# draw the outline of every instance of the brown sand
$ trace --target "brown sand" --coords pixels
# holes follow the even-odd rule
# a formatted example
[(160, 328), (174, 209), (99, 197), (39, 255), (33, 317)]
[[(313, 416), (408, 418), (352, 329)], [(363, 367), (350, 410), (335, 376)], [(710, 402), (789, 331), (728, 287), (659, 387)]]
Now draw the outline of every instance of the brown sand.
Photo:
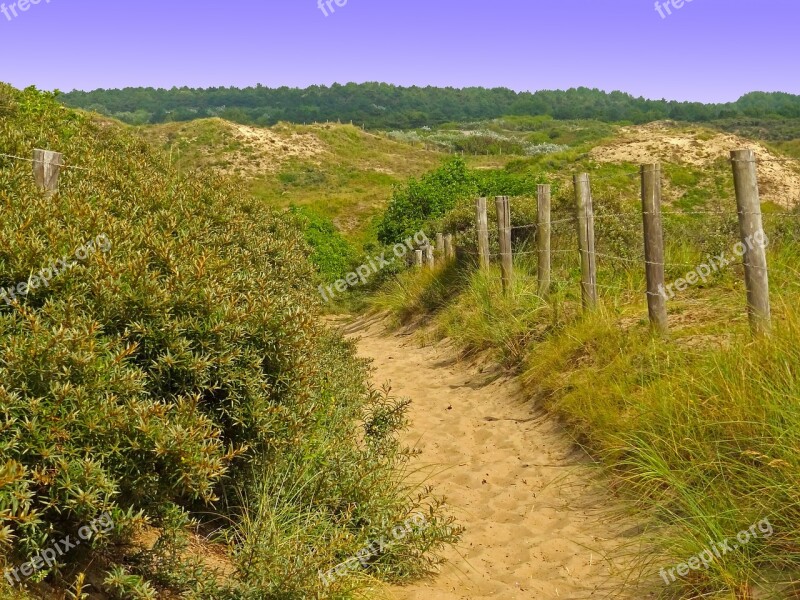
[(320, 166), (323, 154), (330, 154), (330, 148), (308, 127), (281, 125), (270, 127), (260, 127), (237, 124), (220, 118), (210, 118), (180, 123), (168, 123), (143, 130), (146, 136), (159, 147), (170, 148), (178, 141), (192, 150), (183, 152), (192, 157), (192, 167), (207, 167), (224, 174), (251, 177), (278, 173), (291, 161)]
[(731, 150), (750, 148), (754, 150), (759, 161), (763, 161), (758, 166), (759, 184), (762, 201), (770, 201), (782, 206), (791, 207), (800, 204), (800, 162), (774, 153), (762, 143), (730, 134), (715, 132), (707, 129), (678, 126), (671, 122), (660, 121), (642, 125), (621, 128), (613, 140), (592, 149), (589, 155), (596, 161), (610, 163), (628, 162), (638, 164), (665, 162), (688, 165), (697, 168), (710, 167), (720, 160), (729, 160)]
[(551, 418), (523, 399), (517, 381), (458, 363), (454, 351), (445, 344), (423, 348), (408, 335), (386, 333), (379, 319), (357, 321), (344, 329), (349, 336), (359, 338), (360, 355), (374, 360), (376, 386), (391, 381), (395, 395), (412, 398), (410, 417), (412, 424), (405, 440), (422, 450), (421, 462), (432, 467), (425, 471), (437, 494), (446, 496), (449, 508), (466, 530), (459, 548), (446, 552), (448, 562), (437, 577), (419, 584), (390, 590), (396, 600), (557, 599), (616, 597), (622, 587), (607, 553), (620, 546), (599, 516), (614, 501), (608, 493), (597, 490), (597, 474)]

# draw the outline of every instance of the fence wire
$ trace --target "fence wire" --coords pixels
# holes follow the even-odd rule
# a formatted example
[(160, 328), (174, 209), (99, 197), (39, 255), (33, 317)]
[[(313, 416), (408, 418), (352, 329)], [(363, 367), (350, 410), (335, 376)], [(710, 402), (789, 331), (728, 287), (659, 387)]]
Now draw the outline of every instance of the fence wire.
[[(43, 162), (37, 160), (18, 156), (4, 153), (0, 153), (0, 157), (2, 157), (14, 159), (32, 163)], [(58, 165), (60, 169), (72, 169), (86, 171), (92, 171), (92, 169), (75, 165), (63, 164)]]

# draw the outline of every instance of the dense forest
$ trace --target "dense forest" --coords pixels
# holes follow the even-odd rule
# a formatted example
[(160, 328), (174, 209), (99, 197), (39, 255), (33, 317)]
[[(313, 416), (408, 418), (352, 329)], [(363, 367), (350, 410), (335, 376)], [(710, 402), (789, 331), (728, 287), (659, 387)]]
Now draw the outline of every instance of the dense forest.
[(663, 119), (699, 122), (741, 118), (800, 117), (800, 96), (783, 93), (752, 92), (732, 103), (712, 104), (647, 99), (616, 91), (608, 93), (597, 89), (579, 88), (562, 91), (517, 92), (504, 88), (469, 88), (401, 87), (380, 83), (313, 86), (303, 89), (283, 87), (273, 89), (259, 85), (242, 89), (221, 87), (204, 89), (181, 88), (163, 89), (148, 88), (100, 89), (89, 92), (77, 91), (62, 94), (61, 99), (69, 106), (96, 111), (132, 124), (158, 123), (216, 116), (244, 124), (272, 125), (280, 121), (299, 123), (319, 121), (352, 121), (371, 129), (404, 129), (494, 118), (509, 115), (548, 115), (556, 119), (596, 119), (604, 121), (641, 123)]

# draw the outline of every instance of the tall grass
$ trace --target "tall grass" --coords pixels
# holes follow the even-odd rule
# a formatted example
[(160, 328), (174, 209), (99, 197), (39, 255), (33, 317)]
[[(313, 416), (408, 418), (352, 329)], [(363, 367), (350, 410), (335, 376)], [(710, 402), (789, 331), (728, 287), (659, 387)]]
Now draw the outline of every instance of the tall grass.
[(757, 540), (713, 563), (712, 567), (680, 582), (683, 597), (698, 597), (710, 591), (727, 591), (730, 598), (749, 598), (756, 585), (771, 581), (790, 581), (800, 565), (798, 549), (798, 449), (800, 445), (800, 381), (798, 377), (800, 317), (795, 310), (786, 310), (774, 339), (752, 343), (744, 323), (737, 323), (729, 337), (704, 346), (685, 345), (694, 335), (665, 344), (641, 328), (621, 329), (617, 320), (602, 312), (567, 328), (562, 336), (544, 343), (528, 356), (524, 378), (572, 428), (579, 440), (618, 473), (630, 498), (653, 518), (658, 531), (659, 567), (669, 567), (701, 552), (715, 541), (731, 538), (763, 519), (769, 519), (776, 533), (768, 540)]
[[(648, 551), (638, 557), (635, 572), (647, 581), (661, 582), (662, 598), (788, 598), (800, 593), (794, 582), (800, 573), (800, 314), (800, 285), (796, 218), (766, 217), (775, 328), (773, 337), (754, 342), (747, 326), (742, 267), (736, 263), (704, 283), (694, 286), (668, 303), (672, 332), (667, 340), (653, 335), (648, 325), (642, 268), (636, 264), (599, 257), (600, 306), (588, 315), (580, 312), (577, 260), (570, 256), (554, 260), (554, 293), (546, 300), (536, 296), (535, 257), (517, 252), (514, 286), (509, 295), (503, 295), (497, 268), (478, 273), (470, 263), (458, 269), (458, 291), (446, 290), (451, 277), (447, 272), (408, 273), (402, 280), (405, 295), (395, 286), (386, 287), (374, 306), (393, 309), (407, 321), (425, 315), (440, 335), (452, 338), (466, 351), (494, 350), (496, 357), (519, 370), (528, 392), (566, 422), (576, 441), (605, 464), (647, 528)], [(732, 224), (675, 215), (667, 216), (672, 235), (667, 247), (668, 282), (682, 276), (714, 251), (730, 249), (736, 240)], [(770, 524), (772, 535), (762, 534), (713, 560), (710, 565), (664, 584), (660, 572), (674, 567), (765, 520)], [(624, 257), (637, 255), (636, 247), (612, 234), (601, 219), (598, 251)], [(554, 242), (554, 247), (569, 247), (574, 242), (566, 232)], [(624, 226), (637, 236), (634, 221)]]

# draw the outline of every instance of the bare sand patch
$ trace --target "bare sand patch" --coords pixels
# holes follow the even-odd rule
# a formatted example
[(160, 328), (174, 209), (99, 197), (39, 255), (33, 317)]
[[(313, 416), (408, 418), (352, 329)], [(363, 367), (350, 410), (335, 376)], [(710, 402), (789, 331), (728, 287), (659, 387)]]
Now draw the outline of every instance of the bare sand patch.
[(696, 168), (708, 168), (723, 160), (729, 160), (731, 150), (752, 148), (761, 162), (758, 166), (761, 196), (763, 201), (770, 201), (782, 206), (793, 206), (800, 203), (800, 163), (774, 153), (761, 143), (734, 135), (715, 132), (705, 129), (679, 127), (672, 123), (660, 121), (640, 126), (622, 127), (614, 140), (596, 147), (590, 151), (590, 156), (598, 162), (611, 163), (628, 162), (638, 164), (657, 162), (687, 165)]
[(239, 169), (239, 173), (243, 171), (248, 174), (271, 173), (280, 171), (283, 165), (292, 160), (297, 160), (313, 162), (315, 158), (327, 151), (326, 147), (319, 138), (310, 133), (303, 133), (283, 131), (279, 128), (264, 128), (230, 123), (226, 123), (231, 129), (232, 138), (243, 144), (244, 148), (234, 152), (240, 155), (233, 162)]

